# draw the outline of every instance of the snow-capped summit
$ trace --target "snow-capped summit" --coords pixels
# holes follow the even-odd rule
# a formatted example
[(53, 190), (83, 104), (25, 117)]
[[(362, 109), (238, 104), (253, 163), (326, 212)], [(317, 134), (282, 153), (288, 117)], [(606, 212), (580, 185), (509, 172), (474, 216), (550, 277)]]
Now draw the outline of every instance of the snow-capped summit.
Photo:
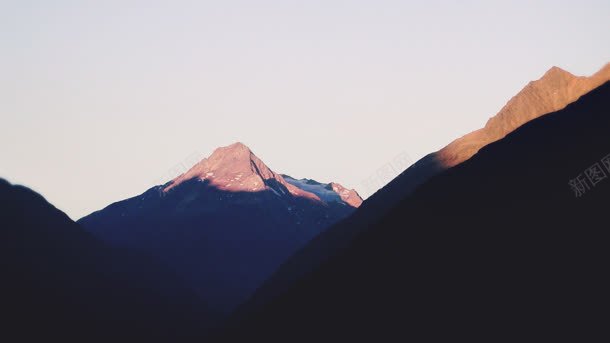
[(200, 181), (206, 180), (213, 186), (221, 190), (236, 192), (255, 192), (267, 190), (271, 190), (279, 195), (283, 195), (287, 192), (295, 196), (307, 198), (318, 201), (322, 200), (315, 194), (299, 188), (285, 181), (282, 175), (275, 173), (244, 144), (239, 141), (228, 146), (217, 148), (209, 157), (202, 160), (185, 173), (172, 180), (163, 190), (166, 192), (186, 181), (196, 179)]

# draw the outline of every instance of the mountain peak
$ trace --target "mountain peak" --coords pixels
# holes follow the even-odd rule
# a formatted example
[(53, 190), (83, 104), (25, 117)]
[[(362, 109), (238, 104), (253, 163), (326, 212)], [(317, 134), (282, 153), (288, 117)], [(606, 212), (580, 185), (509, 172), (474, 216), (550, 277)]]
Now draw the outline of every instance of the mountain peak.
[(544, 75), (570, 75), (574, 76), (571, 73), (557, 66), (553, 66), (548, 70), (546, 71)]
[(272, 179), (277, 179), (277, 175), (271, 170), (244, 144), (239, 141), (228, 146), (216, 148), (209, 157), (202, 160), (185, 173), (174, 179), (164, 190), (167, 191), (185, 181), (196, 179), (200, 181), (207, 181), (214, 186), (220, 189), (232, 191), (245, 191), (249, 192), (262, 190), (266, 188), (265, 180)]
[(237, 142), (230, 145), (222, 147), (216, 148), (213, 152), (208, 159), (219, 159), (227, 157), (242, 158), (249, 158), (254, 155), (248, 146), (240, 142)]
[(306, 179), (297, 180), (289, 176), (275, 173), (244, 144), (239, 141), (230, 145), (215, 149), (211, 155), (197, 163), (185, 173), (172, 180), (162, 191), (167, 192), (184, 182), (191, 180), (205, 181), (210, 185), (220, 190), (234, 192), (249, 192), (270, 191), (281, 197), (292, 196), (309, 199), (314, 201), (327, 203), (338, 202), (355, 208), (360, 206), (363, 200), (355, 190), (346, 189), (342, 185), (332, 182), (328, 184), (320, 183), (314, 180)]
[(548, 70), (545, 73), (538, 81), (535, 81), (535, 83), (542, 83), (555, 85), (560, 83), (569, 81), (577, 77), (569, 72), (557, 66), (553, 66)]
[(203, 159), (186, 172), (173, 180), (163, 189), (166, 192), (186, 181), (192, 180), (205, 181), (217, 189), (233, 192), (248, 192), (271, 191), (280, 196), (292, 195), (317, 201), (321, 201), (315, 194), (305, 191), (286, 182), (282, 176), (274, 172), (244, 144), (239, 141), (228, 146), (218, 148), (207, 158)]
[(528, 83), (519, 93), (509, 100), (505, 106), (494, 116), (489, 119), (484, 128), (472, 132), (454, 141), (436, 154), (442, 165), (446, 167), (452, 167), (470, 158), (483, 147), (502, 138), (522, 125), (534, 119), (549, 113), (560, 110), (595, 88), (610, 80), (610, 64), (607, 64), (592, 76), (576, 76), (569, 72), (555, 66), (551, 68), (539, 79)]
[(220, 147), (214, 150), (213, 152), (207, 159), (209, 162), (217, 167), (221, 164), (226, 163), (232, 164), (228, 167), (234, 168), (237, 161), (246, 162), (253, 161), (258, 159), (254, 154), (247, 146), (240, 142), (238, 142), (224, 147)]
[(216, 149), (217, 150), (236, 151), (246, 151), (251, 152), (250, 148), (243, 143), (238, 141), (238, 142), (233, 143), (225, 147), (221, 147)]

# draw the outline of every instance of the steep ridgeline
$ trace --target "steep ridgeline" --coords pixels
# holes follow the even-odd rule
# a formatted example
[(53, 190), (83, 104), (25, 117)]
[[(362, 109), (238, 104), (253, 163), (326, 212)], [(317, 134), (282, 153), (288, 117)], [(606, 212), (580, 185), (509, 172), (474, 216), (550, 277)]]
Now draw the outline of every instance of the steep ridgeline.
[(219, 311), (228, 312), (245, 300), (292, 254), (329, 226), (352, 213), (362, 200), (357, 194), (336, 184), (311, 188), (302, 185), (301, 181), (284, 177), (269, 168), (241, 142), (215, 150), (212, 155), (193, 166), (189, 171), (164, 185), (151, 188), (140, 196), (115, 203), (80, 220), (81, 224), (98, 237), (114, 245), (148, 253), (160, 259), (170, 266), (194, 288), (203, 299)]
[(488, 120), (485, 127), (461, 137), (436, 153), (437, 158), (445, 168), (454, 166), (470, 158), (483, 147), (502, 138), (522, 125), (545, 114), (559, 110), (576, 100), (583, 95), (598, 87), (610, 79), (610, 64), (606, 65), (591, 77), (576, 76), (558, 67), (553, 67), (544, 74), (540, 79), (529, 83), (502, 108), (498, 114)]
[(499, 113), (488, 121), (485, 127), (456, 140), (441, 150), (426, 156), (414, 164), (393, 180), (366, 200), (353, 215), (347, 218), (320, 235), (286, 262), (243, 308), (240, 316), (266, 303), (274, 296), (282, 292), (297, 279), (317, 266), (330, 256), (339, 252), (350, 242), (353, 237), (367, 228), (384, 215), (400, 201), (408, 196), (420, 185), (434, 176), (469, 159), (483, 147), (502, 138), (527, 122), (551, 112), (564, 108), (584, 94), (610, 79), (610, 63), (590, 77), (578, 77), (556, 67), (551, 68), (540, 79), (529, 83), (501, 109)]
[(135, 341), (158, 342), (189, 341), (203, 337), (202, 333), (213, 324), (215, 315), (208, 311), (195, 294), (186, 287), (172, 271), (146, 257), (111, 248), (99, 241), (33, 191), (21, 186), (13, 186), (0, 178), (0, 219), (2, 223), (0, 244), (1, 274), (0, 291), (0, 313), (3, 319), (0, 341), (37, 341), (42, 337), (49, 341), (66, 342), (103, 342), (131, 340)]
[(500, 140), (486, 146), (470, 159), (432, 178), (350, 242), (349, 246), (291, 286), (284, 294), (265, 306), (233, 322), (220, 338), (227, 342), (247, 339), (268, 342), (283, 342), (292, 340), (365, 341), (514, 341), (526, 338), (537, 341), (592, 341), (608, 335), (605, 316), (610, 283), (604, 272), (609, 260), (608, 200), (610, 195), (610, 81), (561, 110), (530, 121)]
[[(365, 212), (386, 211), (392, 208), (396, 203), (410, 194), (421, 184), (430, 178), (449, 168), (457, 165), (469, 159), (483, 147), (502, 138), (522, 125), (534, 119), (555, 111), (562, 109), (585, 94), (610, 80), (610, 62), (590, 77), (576, 76), (558, 67), (552, 67), (539, 79), (528, 83), (517, 95), (513, 96), (497, 114), (489, 119), (484, 128), (475, 131), (455, 140), (439, 151), (429, 154), (414, 164), (391, 182), (368, 199), (364, 204), (362, 209), (372, 208)], [(365, 221), (354, 218), (359, 222)]]

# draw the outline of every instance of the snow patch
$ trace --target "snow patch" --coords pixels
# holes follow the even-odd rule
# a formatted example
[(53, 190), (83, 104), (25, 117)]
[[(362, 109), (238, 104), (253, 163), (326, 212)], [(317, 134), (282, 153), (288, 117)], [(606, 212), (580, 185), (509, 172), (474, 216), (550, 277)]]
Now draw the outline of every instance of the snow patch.
[(288, 176), (284, 175), (284, 178), (286, 182), (303, 190), (312, 193), (316, 195), (322, 200), (326, 202), (342, 202), (341, 196), (334, 191), (327, 188), (330, 185), (316, 182), (310, 182), (313, 180), (302, 179), (298, 180)]

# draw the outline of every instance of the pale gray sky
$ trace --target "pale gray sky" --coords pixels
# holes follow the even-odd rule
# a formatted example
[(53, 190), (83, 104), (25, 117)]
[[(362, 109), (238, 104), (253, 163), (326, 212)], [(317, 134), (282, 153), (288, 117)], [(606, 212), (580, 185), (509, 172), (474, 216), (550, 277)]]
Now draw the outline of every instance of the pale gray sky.
[(110, 203), (142, 192), (195, 152), (207, 155), (216, 147), (242, 140), (275, 171), (326, 182), (335, 181), (369, 194), (361, 182), (404, 151), (414, 160), (479, 127), (531, 79), (536, 79), (554, 64), (582, 76), (591, 74), (610, 59), (610, 3), (606, 1), (464, 1), (316, 0), (302, 1), (65, 1), (0, 1), (0, 6), (0, 113), (2, 121), (0, 140), (0, 177), (32, 187), (75, 219)]

